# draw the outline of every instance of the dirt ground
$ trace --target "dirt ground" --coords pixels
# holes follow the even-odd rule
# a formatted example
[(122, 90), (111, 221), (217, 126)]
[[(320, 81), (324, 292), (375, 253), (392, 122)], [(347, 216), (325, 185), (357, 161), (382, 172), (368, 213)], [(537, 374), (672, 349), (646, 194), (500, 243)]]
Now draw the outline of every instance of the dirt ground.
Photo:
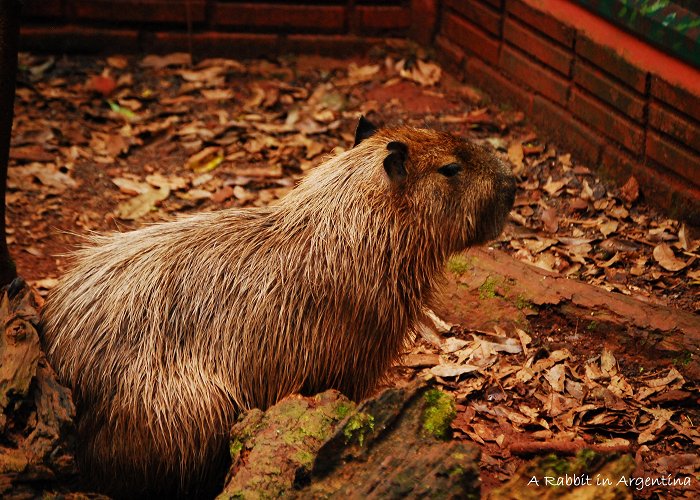
[[(515, 260), (654, 305), (672, 307), (698, 318), (700, 266), (696, 231), (646, 205), (633, 177), (620, 189), (595, 176), (595, 165), (580, 164), (569, 153), (539, 136), (522, 113), (490, 101), (480, 90), (456, 82), (419, 49), (380, 47), (364, 59), (339, 60), (316, 57), (287, 57), (271, 61), (191, 60), (188, 55), (94, 58), (21, 55), (10, 164), (7, 220), (10, 248), (22, 276), (46, 294), (70, 263), (67, 255), (89, 231), (127, 230), (195, 211), (273, 203), (326, 155), (352, 145), (354, 127), (360, 113), (379, 123), (444, 128), (491, 146), (496, 154), (509, 161), (520, 182), (516, 202), (503, 235), (491, 246), (513, 256)], [(487, 491), (508, 479), (527, 457), (548, 452), (543, 442), (560, 443), (549, 451), (571, 454), (585, 443), (636, 454), (641, 474), (654, 472), (694, 476), (695, 489), (649, 488), (635, 494), (643, 498), (693, 497), (698, 494), (698, 402), (697, 381), (682, 374), (683, 359), (665, 363), (629, 352), (616, 328), (603, 321), (582, 323), (556, 307), (535, 307), (530, 299), (498, 301), (507, 295), (487, 279), (476, 287), (481, 310), (511, 308), (514, 320), (482, 332), (464, 315), (455, 314), (449, 336), (434, 342), (421, 338), (394, 377), (405, 380), (429, 370), (456, 396), (459, 410), (453, 429), (456, 436), (483, 445), (482, 478)], [(450, 262), (449, 296), (461, 300), (468, 291), (469, 262), (457, 257)], [(503, 442), (530, 443), (518, 451)]]

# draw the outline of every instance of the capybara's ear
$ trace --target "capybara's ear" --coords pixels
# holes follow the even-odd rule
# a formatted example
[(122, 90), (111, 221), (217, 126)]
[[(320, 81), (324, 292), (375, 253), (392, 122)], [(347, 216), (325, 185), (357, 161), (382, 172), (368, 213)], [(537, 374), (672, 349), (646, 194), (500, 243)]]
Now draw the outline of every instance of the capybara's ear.
[(377, 127), (368, 120), (363, 116), (361, 116), (357, 125), (355, 133), (355, 141), (353, 147), (358, 145), (365, 139), (373, 135), (377, 131)]
[(405, 166), (405, 163), (408, 156), (408, 148), (405, 143), (397, 141), (392, 141), (387, 144), (387, 149), (389, 152), (383, 163), (385, 169), (389, 177), (393, 182), (400, 183), (405, 179), (407, 174)]

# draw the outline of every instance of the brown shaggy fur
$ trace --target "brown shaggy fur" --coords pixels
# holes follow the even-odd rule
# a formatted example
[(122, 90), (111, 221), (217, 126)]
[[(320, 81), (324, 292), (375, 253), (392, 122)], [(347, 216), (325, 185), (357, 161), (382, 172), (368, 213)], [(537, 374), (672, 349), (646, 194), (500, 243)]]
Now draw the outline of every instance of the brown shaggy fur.
[[(43, 315), (46, 353), (64, 383), (73, 388), (78, 408), (82, 471), (113, 493), (127, 496), (156, 491), (186, 493), (218, 471), (227, 451), (227, 432), (238, 410), (267, 407), (293, 392), (313, 393), (334, 387), (356, 400), (367, 396), (401, 352), (421, 318), (423, 309), (431, 306), (449, 254), (497, 236), (513, 201), (514, 183), (508, 168), (481, 147), (441, 132), (403, 127), (380, 130), (355, 147), (322, 163), (276, 206), (252, 209), (230, 209), (190, 216), (128, 232), (95, 237), (92, 245), (77, 252), (76, 264), (49, 297)], [(390, 141), (401, 141), (408, 147), (404, 178), (392, 178), (383, 167)], [(463, 170), (449, 178), (436, 170), (455, 161)]]

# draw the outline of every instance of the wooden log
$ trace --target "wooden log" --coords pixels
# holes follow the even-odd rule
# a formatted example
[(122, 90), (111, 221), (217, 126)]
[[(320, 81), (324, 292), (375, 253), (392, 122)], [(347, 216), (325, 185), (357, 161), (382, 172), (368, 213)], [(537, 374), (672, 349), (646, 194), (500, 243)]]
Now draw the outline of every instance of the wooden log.
[(485, 248), (474, 248), (457, 258), (458, 265), (450, 266), (452, 276), (443, 308), (436, 312), (447, 321), (475, 328), (487, 328), (489, 324), (497, 324), (510, 321), (527, 322), (527, 317), (539, 315), (545, 309), (556, 311), (563, 316), (573, 318), (581, 324), (581, 334), (596, 336), (591, 324), (607, 325), (598, 335), (618, 335), (617, 344), (631, 345), (651, 360), (689, 358), (680, 368), (688, 377), (697, 378), (700, 373), (700, 316), (685, 311), (643, 301), (634, 297), (612, 292), (518, 261), (501, 251)]

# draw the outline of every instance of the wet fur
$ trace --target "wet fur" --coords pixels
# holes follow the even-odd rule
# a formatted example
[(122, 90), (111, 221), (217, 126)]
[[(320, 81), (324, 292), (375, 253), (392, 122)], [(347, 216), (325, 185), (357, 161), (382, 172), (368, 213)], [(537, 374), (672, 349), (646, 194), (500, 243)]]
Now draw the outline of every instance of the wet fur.
[[(265, 408), (292, 392), (313, 393), (334, 387), (356, 400), (367, 396), (401, 353), (421, 318), (421, 311), (432, 304), (449, 254), (498, 235), (512, 201), (513, 183), (508, 169), (482, 148), (440, 132), (404, 128), (380, 130), (355, 147), (324, 162), (276, 206), (252, 209), (230, 209), (190, 216), (129, 232), (93, 237), (91, 245), (77, 252), (75, 265), (49, 297), (44, 312), (44, 344), (50, 360), (63, 382), (72, 387), (79, 410), (79, 431), (83, 445), (79, 459), (84, 473), (116, 495), (161, 491), (192, 492), (193, 485), (209, 482), (226, 459), (228, 430), (240, 409)], [(398, 140), (407, 146), (406, 177), (392, 179), (383, 167), (388, 143)], [(435, 169), (456, 159), (465, 165), (459, 179), (443, 177)]]

